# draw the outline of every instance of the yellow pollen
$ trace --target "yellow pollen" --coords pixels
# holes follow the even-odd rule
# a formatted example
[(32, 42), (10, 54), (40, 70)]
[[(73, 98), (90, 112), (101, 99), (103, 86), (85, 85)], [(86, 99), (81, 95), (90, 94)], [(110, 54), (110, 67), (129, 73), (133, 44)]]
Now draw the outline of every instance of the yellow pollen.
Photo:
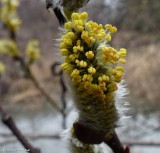
[(71, 72), (71, 77), (75, 77), (79, 75), (80, 73), (81, 72), (77, 69), (74, 69), (72, 73)]
[(84, 74), (82, 79), (83, 81), (87, 81), (92, 82), (93, 78), (92, 75), (88, 74)]
[(126, 60), (121, 58), (119, 60), (120, 63), (125, 64), (126, 62)]
[(96, 69), (93, 67), (89, 67), (88, 69), (88, 73), (93, 74), (97, 73), (96, 72)]
[(87, 12), (84, 12), (80, 14), (80, 19), (85, 20), (89, 17), (88, 16)]
[(64, 29), (70, 29), (68, 30), (72, 29), (72, 22), (70, 21), (66, 23), (65, 23), (64, 27), (66, 28)]
[(87, 67), (87, 63), (85, 61), (81, 60), (79, 64), (80, 67)]
[(94, 55), (93, 51), (89, 51), (85, 53), (85, 55), (88, 59), (92, 59), (94, 56)]
[(71, 18), (73, 20), (79, 20), (80, 17), (78, 13), (72, 13)]

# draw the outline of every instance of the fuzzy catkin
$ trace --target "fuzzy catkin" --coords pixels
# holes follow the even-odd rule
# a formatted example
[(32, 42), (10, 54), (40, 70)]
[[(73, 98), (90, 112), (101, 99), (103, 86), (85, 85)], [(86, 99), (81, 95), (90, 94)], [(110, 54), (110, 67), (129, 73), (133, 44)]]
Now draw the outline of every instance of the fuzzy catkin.
[(115, 103), (115, 92), (118, 88), (117, 84), (121, 82), (121, 79), (124, 71), (122, 66), (118, 66), (119, 63), (125, 64), (126, 49), (122, 48), (118, 51), (112, 47), (108, 45), (111, 40), (111, 34), (116, 32), (117, 28), (107, 23), (105, 26), (92, 21), (87, 21), (88, 16), (89, 15), (85, 12), (79, 14), (74, 12), (71, 16), (71, 20), (64, 24), (64, 35), (61, 37), (60, 50), (61, 55), (65, 57), (61, 68), (66, 72), (73, 95), (73, 100), (79, 114), (79, 118), (78, 121), (92, 127), (95, 127), (105, 133), (105, 135), (110, 135), (113, 131), (117, 123), (119, 117), (117, 111)]

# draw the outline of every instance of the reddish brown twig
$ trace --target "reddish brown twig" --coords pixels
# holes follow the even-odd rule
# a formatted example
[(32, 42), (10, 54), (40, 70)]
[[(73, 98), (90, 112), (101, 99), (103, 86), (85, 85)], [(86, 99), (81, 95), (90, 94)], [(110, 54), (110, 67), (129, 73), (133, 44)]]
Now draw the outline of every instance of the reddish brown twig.
[(2, 121), (12, 132), (21, 143), (28, 152), (33, 153), (40, 153), (40, 150), (38, 148), (34, 148), (23, 135), (19, 129), (17, 127), (14, 121), (11, 116), (7, 113), (1, 105), (0, 104), (0, 109), (1, 117), (2, 117), (1, 119)]
[(52, 64), (51, 67), (51, 72), (53, 76), (59, 76), (61, 88), (61, 98), (62, 106), (61, 113), (63, 118), (62, 125), (63, 128), (66, 129), (66, 113), (67, 115), (66, 110), (66, 106), (67, 108), (66, 103), (67, 103), (65, 97), (66, 92), (67, 90), (63, 77), (63, 71), (61, 70), (58, 71), (56, 70), (57, 68), (60, 64), (59, 62), (56, 62)]
[(128, 147), (124, 149), (124, 148), (119, 139), (115, 131), (109, 136), (106, 136), (104, 140), (104, 144), (105, 143), (112, 149), (114, 153), (129, 153), (129, 148)]
[(115, 131), (113, 131), (113, 133), (109, 136), (105, 136), (105, 135), (104, 131), (102, 131), (97, 128), (87, 125), (84, 123), (77, 122), (73, 124), (74, 130), (74, 134), (78, 140), (85, 144), (99, 144), (103, 142), (109, 146), (112, 150), (115, 153), (130, 153), (128, 145), (126, 148), (124, 148), (117, 135)]

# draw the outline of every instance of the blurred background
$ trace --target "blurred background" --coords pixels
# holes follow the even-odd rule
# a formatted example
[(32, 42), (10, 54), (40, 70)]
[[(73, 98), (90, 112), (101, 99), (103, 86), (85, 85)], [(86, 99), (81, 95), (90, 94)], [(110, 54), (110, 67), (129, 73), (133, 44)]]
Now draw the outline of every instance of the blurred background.
[[(160, 152), (160, 96), (160, 49), (160, 5), (159, 0), (98, 0), (100, 1), (92, 0), (82, 10), (89, 12), (89, 18), (99, 23), (105, 24), (108, 23), (112, 24), (118, 28), (118, 32), (112, 36), (113, 39), (111, 45), (118, 49), (122, 47), (128, 49), (127, 62), (125, 65), (125, 73), (124, 77), (129, 91), (130, 92), (127, 99), (130, 103), (130, 109), (128, 113), (131, 117), (124, 122), (122, 127), (117, 129), (120, 138), (124, 144), (131, 142), (131, 153), (156, 153)], [(31, 69), (33, 74), (40, 86), (54, 101), (59, 108), (64, 108), (67, 115), (62, 112), (57, 111), (51, 104), (47, 102), (47, 98), (42, 93), (35, 85), (34, 81), (24, 77), (18, 64), (11, 58), (0, 54), (0, 60), (6, 65), (6, 72), (0, 77), (0, 103), (13, 117), (17, 125), (29, 139), (31, 143), (40, 148), (43, 153), (64, 153), (69, 152), (66, 143), (60, 139), (55, 139), (54, 136), (62, 132), (65, 128), (70, 127), (76, 117), (76, 111), (72, 106), (71, 99), (67, 91), (65, 98), (67, 103), (65, 107), (61, 96), (62, 88), (60, 82), (60, 77), (51, 75), (51, 67), (54, 62), (60, 62), (58, 51), (58, 43), (56, 39), (60, 38), (60, 27), (57, 19), (53, 13), (46, 10), (45, 0), (21, 0), (18, 9), (18, 13), (22, 23), (20, 28), (17, 32), (17, 41), (23, 57), (26, 44), (30, 39), (38, 39), (40, 42), (40, 48), (42, 56), (40, 60), (31, 65)], [(23, 148), (6, 127), (0, 121), (0, 153), (5, 152), (5, 148)], [(0, 22), (0, 39), (4, 38), (8, 38), (8, 33), (2, 26)], [(108, 147), (106, 152), (111, 153)]]

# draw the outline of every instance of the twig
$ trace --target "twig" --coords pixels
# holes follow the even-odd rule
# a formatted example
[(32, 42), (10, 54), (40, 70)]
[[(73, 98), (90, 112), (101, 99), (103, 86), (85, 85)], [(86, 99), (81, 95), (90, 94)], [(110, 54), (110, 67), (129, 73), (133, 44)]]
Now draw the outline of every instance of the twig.
[(34, 148), (28, 141), (17, 127), (14, 121), (10, 115), (5, 111), (1, 105), (0, 106), (0, 112), (2, 117), (1, 121), (2, 119), (2, 121), (12, 132), (21, 143), (24, 147), (25, 148), (31, 152), (29, 153), (40, 153), (40, 150), (38, 148)]
[(47, 101), (48, 102), (58, 111), (60, 112), (61, 110), (57, 105), (54, 100), (46, 91), (40, 84), (37, 80), (35, 76), (33, 74), (31, 70), (31, 69), (30, 65), (27, 65), (22, 57), (18, 56), (20, 57), (14, 57), (14, 60), (20, 63), (20, 65), (22, 69), (25, 73), (25, 76), (31, 80), (35, 86), (46, 99)]
[(29, 77), (34, 84), (35, 86), (46, 99), (58, 112), (61, 112), (62, 111), (57, 105), (53, 99), (48, 93), (49, 92), (45, 92), (47, 91), (42, 87), (33, 74), (30, 68), (30, 66), (28, 70), (29, 73)]
[(115, 131), (109, 136), (105, 137), (104, 143), (105, 143), (112, 149), (114, 153), (125, 153), (124, 149)]
[[(17, 56), (13, 57), (14, 61), (19, 62), (22, 69), (25, 73), (25, 76), (29, 78), (34, 84), (35, 86), (40, 92), (47, 100), (47, 102), (49, 102), (56, 110), (60, 112), (61, 110), (56, 104), (53, 99), (46, 91), (39, 83), (35, 77), (32, 73), (31, 68), (30, 70), (30, 65), (26, 64), (26, 63), (22, 57), (20, 56)], [(9, 35), (12, 40), (16, 42), (16, 34), (13, 30), (12, 32), (9, 28), (7, 28), (9, 32)]]
[[(41, 133), (35, 133), (37, 134), (33, 133), (29, 133), (31, 134), (24, 134), (24, 136), (28, 139), (34, 140), (39, 139), (50, 139), (59, 140), (61, 138), (60, 135), (61, 134), (47, 134), (43, 133), (45, 134)], [(14, 136), (13, 138), (12, 135), (8, 133), (9, 134), (6, 133), (1, 135), (0, 133), (1, 136), (9, 137), (9, 138), (1, 142), (0, 143), (1, 146), (11, 143), (17, 142), (17, 140)]]
[(63, 72), (61, 72), (60, 77), (60, 82), (62, 89), (61, 98), (62, 104), (63, 110), (62, 108), (63, 112), (62, 110), (63, 121), (62, 126), (65, 130), (66, 126), (66, 104), (65, 95), (67, 90), (63, 79)]
[(131, 141), (123, 141), (123, 145), (124, 144), (131, 146), (153, 146), (160, 147), (160, 142), (150, 141), (146, 142), (148, 141), (133, 141), (129, 140)]
[(56, 71), (57, 66), (61, 65), (60, 64), (59, 62), (56, 62), (52, 64), (51, 67), (51, 71), (53, 76), (59, 76), (60, 78), (60, 83), (62, 91), (61, 92), (61, 96), (62, 108), (61, 113), (63, 118), (62, 125), (63, 128), (66, 129), (66, 113), (67, 115), (66, 110), (66, 103), (65, 96), (67, 89), (65, 85), (65, 83), (63, 77), (63, 71), (62, 70)]
[(66, 21), (66, 20), (61, 12), (61, 10), (57, 7), (56, 6), (53, 10), (59, 22), (60, 26), (63, 26)]
[[(34, 140), (39, 139), (58, 139), (59, 141), (60, 137), (61, 139), (60, 134), (56, 134), (44, 133), (27, 133), (29, 134), (24, 134), (24, 135), (26, 138)], [(160, 147), (160, 143), (159, 141), (155, 142), (157, 141), (137, 141), (127, 140), (123, 140), (122, 143), (128, 145), (132, 147), (133, 146), (153, 146)], [(18, 140), (15, 138), (11, 136), (14, 136), (10, 133), (6, 132), (7, 133), (1, 132), (0, 131), (0, 136), (5, 137), (9, 137), (8, 139), (2, 142), (0, 142), (0, 146), (1, 145), (9, 143), (12, 143)]]
[(46, 0), (46, 8), (47, 10), (51, 8), (52, 10), (55, 14), (59, 22), (60, 26), (63, 26), (66, 21), (66, 20), (61, 11), (59, 7), (55, 6), (57, 7), (55, 7), (52, 0)]
[[(24, 134), (24, 136), (30, 139), (41, 139), (39, 138), (48, 139), (60, 139), (60, 137), (61, 139), (60, 134), (56, 134), (46, 133), (27, 133), (29, 134)], [(10, 133), (6, 132), (7, 133), (2, 132), (1, 131), (0, 136), (5, 137), (12, 137), (14, 136)]]

